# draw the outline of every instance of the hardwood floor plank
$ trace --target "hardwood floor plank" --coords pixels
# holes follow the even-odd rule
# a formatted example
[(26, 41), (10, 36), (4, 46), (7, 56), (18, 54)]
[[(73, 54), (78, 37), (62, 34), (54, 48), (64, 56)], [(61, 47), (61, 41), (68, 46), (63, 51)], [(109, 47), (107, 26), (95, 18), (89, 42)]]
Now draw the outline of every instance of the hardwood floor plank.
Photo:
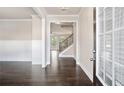
[(53, 62), (51, 65), (49, 65), (44, 69), (41, 68), (41, 65), (32, 65), (31, 62), (0, 62), (0, 86), (91, 86), (92, 84), (88, 77), (86, 75), (80, 67), (81, 66), (76, 65), (75, 60), (71, 58), (59, 58), (58, 62), (56, 63)]

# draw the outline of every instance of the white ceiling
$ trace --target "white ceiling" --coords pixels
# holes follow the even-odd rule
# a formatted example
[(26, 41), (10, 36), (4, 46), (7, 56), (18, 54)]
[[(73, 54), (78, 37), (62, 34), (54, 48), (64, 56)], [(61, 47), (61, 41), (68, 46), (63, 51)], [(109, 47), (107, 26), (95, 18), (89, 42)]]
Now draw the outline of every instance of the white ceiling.
[(30, 16), (36, 14), (33, 10), (32, 8), (28, 7), (0, 7), (0, 19), (28, 19), (32, 17)]
[(67, 7), (65, 8), (69, 8), (68, 9), (64, 11), (60, 9), (62, 8), (60, 7), (45, 7), (46, 12), (50, 15), (77, 15), (79, 12), (81, 8), (79, 7)]

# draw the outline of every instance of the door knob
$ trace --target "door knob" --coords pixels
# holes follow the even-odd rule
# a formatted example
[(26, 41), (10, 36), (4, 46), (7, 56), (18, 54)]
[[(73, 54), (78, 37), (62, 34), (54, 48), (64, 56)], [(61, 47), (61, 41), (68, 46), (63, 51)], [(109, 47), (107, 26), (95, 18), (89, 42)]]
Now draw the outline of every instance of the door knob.
[(96, 53), (96, 51), (94, 50), (92, 50), (92, 53)]
[(94, 58), (90, 58), (90, 61), (94, 61), (95, 59)]

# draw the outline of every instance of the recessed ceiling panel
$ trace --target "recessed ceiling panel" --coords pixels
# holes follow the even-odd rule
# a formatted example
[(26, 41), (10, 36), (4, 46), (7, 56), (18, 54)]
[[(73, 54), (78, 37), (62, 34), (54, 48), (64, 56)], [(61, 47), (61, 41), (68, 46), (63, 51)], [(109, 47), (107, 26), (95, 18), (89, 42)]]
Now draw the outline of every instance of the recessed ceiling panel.
[(53, 15), (77, 15), (79, 12), (81, 8), (79, 7), (45, 7), (46, 10), (48, 14)]

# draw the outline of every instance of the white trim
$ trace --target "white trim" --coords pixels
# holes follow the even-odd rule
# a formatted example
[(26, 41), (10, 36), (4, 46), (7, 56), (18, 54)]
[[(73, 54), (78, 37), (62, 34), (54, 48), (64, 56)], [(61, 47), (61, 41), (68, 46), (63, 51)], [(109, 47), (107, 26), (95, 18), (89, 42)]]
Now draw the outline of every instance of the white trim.
[(73, 55), (62, 55), (58, 57), (67, 57), (65, 58), (71, 57), (75, 59)]
[(50, 60), (51, 62), (50, 57), (50, 44), (51, 44), (50, 40), (51, 42), (50, 37), (50, 26), (51, 22), (47, 20), (47, 37), (46, 35), (47, 43), (47, 48), (46, 53), (47, 51), (46, 55), (47, 53), (47, 60), (46, 58), (47, 62), (46, 64), (50, 64)]
[(99, 23), (98, 25), (99, 20), (98, 15), (98, 9), (100, 8), (96, 8), (96, 76), (98, 77), (97, 73), (98, 75), (98, 66), (99, 60), (99, 56), (98, 52), (99, 53), (98, 45), (99, 39), (98, 41), (98, 36), (99, 32), (98, 34), (99, 28)]
[(49, 19), (47, 21), (51, 22), (49, 23), (54, 22), (76, 22), (78, 20), (79, 16), (77, 15), (47, 15), (47, 19)]
[(47, 65), (42, 65), (42, 68), (45, 68), (46, 66)]
[(50, 63), (50, 62), (46, 62), (46, 66), (51, 64)]
[(74, 46), (74, 44), (71, 45), (63, 51), (61, 52), (60, 52), (59, 56), (61, 57), (63, 54), (64, 53), (68, 51), (68, 50)]
[(66, 20), (62, 19), (64, 20), (53, 20), (49, 21), (49, 23), (58, 22), (77, 22), (77, 20)]
[(82, 69), (92, 82), (93, 82), (93, 74), (89, 73), (89, 72), (83, 65), (79, 64), (79, 65)]
[(40, 7), (32, 7), (33, 10), (42, 18), (44, 18), (47, 14), (47, 13), (43, 7), (38, 8)]
[(77, 15), (47, 15), (47, 17), (78, 17), (78, 13)]
[(36, 62), (38, 63), (32, 63), (32, 65), (41, 65), (43, 64)]
[(45, 68), (47, 66), (46, 59), (46, 44), (44, 43), (46, 43), (45, 39), (46, 41), (46, 16), (47, 14), (45, 10), (44, 9), (44, 8), (35, 7), (31, 8), (39, 15), (41, 19), (42, 31), (42, 68)]
[(115, 49), (114, 51), (115, 47), (115, 43), (114, 45), (115, 41), (114, 32), (115, 22), (115, 17), (114, 19), (115, 15), (114, 11), (115, 13), (115, 8), (112, 8), (112, 86), (115, 86)]
[(41, 19), (42, 21), (42, 68), (46, 66), (45, 57), (45, 26), (46, 22), (45, 24), (45, 18)]
[(108, 86), (101, 78), (98, 74), (97, 77), (104, 86)]
[(0, 21), (32, 21), (32, 19), (0, 19)]
[(31, 62), (32, 64), (32, 60), (25, 60), (21, 59), (23, 60), (0, 60), (0, 62)]
[[(76, 36), (76, 58), (75, 56), (76, 60), (76, 64), (79, 64), (80, 55), (79, 50), (80, 49), (79, 44), (79, 21), (76, 21), (76, 34), (75, 32)], [(78, 16), (78, 18), (79, 18), (79, 17)]]

